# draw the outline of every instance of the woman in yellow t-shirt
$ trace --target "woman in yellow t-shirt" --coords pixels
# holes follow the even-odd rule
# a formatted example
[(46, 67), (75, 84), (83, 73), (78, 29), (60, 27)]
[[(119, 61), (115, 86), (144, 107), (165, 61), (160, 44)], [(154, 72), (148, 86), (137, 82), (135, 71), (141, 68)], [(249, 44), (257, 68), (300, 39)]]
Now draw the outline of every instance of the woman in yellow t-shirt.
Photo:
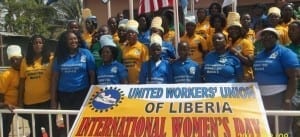
[[(18, 96), (19, 76), (19, 71), (20, 65), (22, 58), (22, 54), (20, 46), (16, 45), (9, 45), (7, 49), (7, 53), (10, 64), (11, 67), (6, 70), (1, 74), (0, 79), (0, 108), (6, 108), (12, 111), (17, 105)], [(2, 113), (3, 127), (3, 135), (4, 137), (8, 137), (9, 135), (11, 123), (12, 123), (14, 114), (12, 113), (4, 113), (3, 115)]]
[[(19, 98), (18, 102), (20, 107), (27, 109), (50, 109), (50, 85), (51, 79), (52, 59), (48, 50), (45, 45), (45, 40), (43, 36), (39, 35), (33, 35), (28, 45), (26, 57), (22, 61), (20, 69), (20, 75)], [(42, 134), (40, 128), (43, 127), (49, 132), (49, 124), (47, 115), (34, 115), (35, 123), (35, 136), (41, 136)], [(24, 118), (28, 120), (30, 128), (32, 128), (32, 124), (31, 115), (25, 113)], [(33, 133), (30, 134), (33, 135)]]

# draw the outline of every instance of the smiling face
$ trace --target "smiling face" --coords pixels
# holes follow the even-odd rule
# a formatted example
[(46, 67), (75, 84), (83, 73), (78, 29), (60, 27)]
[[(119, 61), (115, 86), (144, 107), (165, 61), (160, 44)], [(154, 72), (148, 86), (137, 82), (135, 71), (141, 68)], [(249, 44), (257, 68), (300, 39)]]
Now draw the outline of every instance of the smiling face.
[(68, 47), (70, 50), (74, 50), (78, 48), (78, 40), (77, 36), (73, 33), (69, 33), (67, 38), (68, 42)]

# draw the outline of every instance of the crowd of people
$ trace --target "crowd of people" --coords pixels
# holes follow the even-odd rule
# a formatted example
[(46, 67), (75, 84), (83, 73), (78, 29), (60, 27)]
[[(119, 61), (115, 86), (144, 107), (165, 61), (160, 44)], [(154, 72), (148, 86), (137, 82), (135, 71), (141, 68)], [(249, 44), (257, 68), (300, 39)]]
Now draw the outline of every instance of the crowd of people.
[[(254, 13), (223, 12), (220, 3), (213, 3), (207, 8), (199, 8), (194, 18), (186, 18), (185, 22), (184, 31), (177, 46), (174, 45), (175, 35), (172, 15), (172, 11), (168, 10), (160, 15), (153, 17), (154, 14), (141, 14), (134, 20), (126, 19), (122, 13), (108, 19), (105, 25), (99, 25), (95, 16), (86, 17), (82, 26), (77, 21), (70, 21), (65, 32), (60, 35), (54, 56), (51, 55), (45, 45), (45, 38), (40, 35), (33, 35), (28, 45), (27, 55), (23, 55), (20, 47), (16, 45), (7, 46), (7, 54), (12, 68), (5, 71), (0, 78), (0, 107), (5, 107), (11, 110), (15, 108), (48, 109), (58, 109), (79, 110), (86, 96), (91, 85), (124, 84), (158, 84), (181, 83), (220, 83), (257, 82), (260, 89), (264, 106), (268, 110), (287, 110), (300, 109), (300, 86), (298, 78), (300, 55), (300, 21), (296, 19), (294, 12), (295, 4), (287, 3), (279, 7), (267, 7), (261, 3), (254, 6)], [(296, 136), (300, 128), (300, 118), (281, 117), (279, 121), (280, 129), (279, 133), (286, 133)], [(28, 120), (30, 126), (35, 125), (35, 136), (41, 136), (40, 126), (49, 131), (49, 122), (47, 116), (39, 115), (34, 115), (35, 120), (33, 124), (30, 115), (20, 115)], [(13, 114), (3, 114), (4, 137), (8, 137)], [(271, 131), (275, 130), (273, 117), (268, 117)], [(76, 116), (70, 116), (68, 124), (73, 125)], [(57, 135), (54, 128), (53, 136)]]

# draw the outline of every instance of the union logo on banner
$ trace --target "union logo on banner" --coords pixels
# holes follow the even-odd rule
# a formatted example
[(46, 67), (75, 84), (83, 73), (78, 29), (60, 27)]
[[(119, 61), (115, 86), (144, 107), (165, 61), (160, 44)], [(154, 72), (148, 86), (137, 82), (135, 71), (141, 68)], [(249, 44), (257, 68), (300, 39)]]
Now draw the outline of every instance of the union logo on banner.
[(260, 92), (256, 83), (220, 83), (216, 84), (208, 83), (206, 84), (158, 84), (136, 85), (111, 85), (103, 86), (97, 85), (91, 87), (89, 92), (74, 124), (69, 135), (72, 137), (218, 137), (264, 137), (271, 136), (260, 94)]

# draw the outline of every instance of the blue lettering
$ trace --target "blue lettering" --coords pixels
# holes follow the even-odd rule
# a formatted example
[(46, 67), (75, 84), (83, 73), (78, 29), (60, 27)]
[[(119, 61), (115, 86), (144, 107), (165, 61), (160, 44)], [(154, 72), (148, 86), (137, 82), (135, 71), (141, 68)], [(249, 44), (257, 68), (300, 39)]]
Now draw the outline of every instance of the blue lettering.
[(130, 90), (128, 94), (128, 98), (161, 98), (163, 94), (163, 88), (130, 88)]

